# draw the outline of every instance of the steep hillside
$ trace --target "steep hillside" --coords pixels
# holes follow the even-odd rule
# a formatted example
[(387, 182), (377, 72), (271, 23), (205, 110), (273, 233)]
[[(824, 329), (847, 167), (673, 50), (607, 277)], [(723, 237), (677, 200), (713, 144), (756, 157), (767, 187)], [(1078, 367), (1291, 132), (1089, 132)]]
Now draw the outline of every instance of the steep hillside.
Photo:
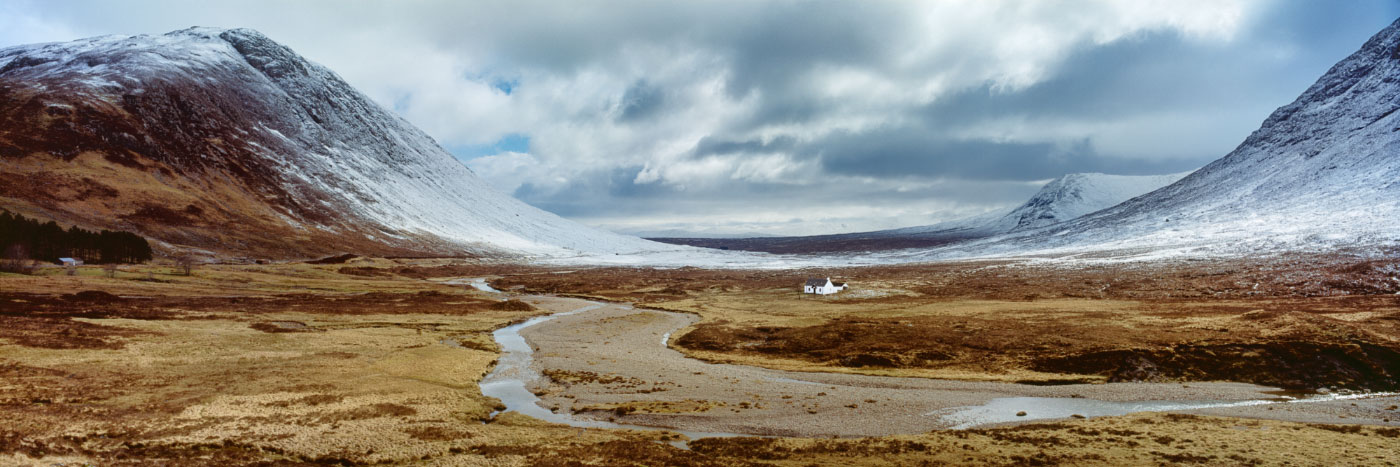
[(132, 230), (169, 244), (228, 254), (280, 258), (306, 257), (332, 253), (566, 256), (581, 253), (629, 253), (676, 248), (589, 228), (531, 207), (490, 188), (419, 129), (377, 105), (333, 73), (255, 31), (193, 28), (156, 36), (108, 36), (63, 43), (22, 46), (0, 50), (0, 206), (88, 227)]
[(1231, 153), (1173, 184), (1101, 212), (1035, 232), (1015, 234), (933, 253), (937, 256), (1014, 254), (1060, 250), (1073, 251), (1121, 249), (1210, 253), (1243, 253), (1285, 250), (1328, 250), (1351, 247), (1392, 247), (1400, 242), (1400, 113), (1400, 24), (1399, 20), (1372, 37), (1359, 50), (1334, 66), (1293, 102), (1276, 110)]

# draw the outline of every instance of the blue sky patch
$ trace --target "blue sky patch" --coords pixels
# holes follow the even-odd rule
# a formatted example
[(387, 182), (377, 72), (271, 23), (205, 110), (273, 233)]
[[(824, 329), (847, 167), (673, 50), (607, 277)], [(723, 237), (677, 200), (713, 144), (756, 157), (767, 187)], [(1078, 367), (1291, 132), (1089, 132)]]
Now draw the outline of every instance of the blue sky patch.
[(530, 145), (530, 136), (521, 134), (509, 134), (490, 144), (466, 145), (449, 144), (444, 146), (459, 159), (465, 161), (481, 157), (509, 152), (528, 153)]
[(492, 87), (502, 92), (506, 95), (511, 95), (513, 91), (519, 84), (519, 80), (508, 80), (498, 79), (491, 82)]

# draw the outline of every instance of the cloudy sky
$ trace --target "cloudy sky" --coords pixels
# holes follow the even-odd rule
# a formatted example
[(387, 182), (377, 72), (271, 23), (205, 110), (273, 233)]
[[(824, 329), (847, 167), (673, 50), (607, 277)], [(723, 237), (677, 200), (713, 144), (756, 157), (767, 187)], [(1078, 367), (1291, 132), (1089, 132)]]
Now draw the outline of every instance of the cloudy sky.
[(592, 225), (630, 232), (677, 230), (794, 235), (869, 230), (927, 224), (1009, 208), (1029, 197), (1044, 181), (1066, 173), (1160, 174), (1194, 169), (1229, 152), (1275, 108), (1289, 102), (1326, 70), (1400, 15), (1400, 1), (1127, 0), (1007, 1), (556, 1), (241, 1), (237, 2), (0, 0), (0, 46), (113, 34), (161, 33), (194, 25), (254, 28), (335, 70), (359, 89), (424, 129), (482, 177), (528, 203)]

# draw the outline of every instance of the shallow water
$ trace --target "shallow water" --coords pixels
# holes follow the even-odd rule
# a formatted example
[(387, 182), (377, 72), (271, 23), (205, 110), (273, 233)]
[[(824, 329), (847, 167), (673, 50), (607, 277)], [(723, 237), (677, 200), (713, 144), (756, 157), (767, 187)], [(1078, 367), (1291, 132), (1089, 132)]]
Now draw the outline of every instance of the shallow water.
[(449, 280), (443, 282), (443, 284), (452, 285), (464, 285), (472, 287), (482, 292), (495, 293), (502, 293), (502, 292), (490, 286), (485, 278), (458, 278)]
[[(502, 354), (492, 372), (479, 383), (482, 394), (499, 399), (506, 407), (505, 412), (516, 412), (548, 422), (583, 428), (602, 428), (665, 431), (683, 434), (693, 440), (708, 437), (727, 437), (750, 436), (736, 433), (686, 431), (656, 427), (623, 424), (579, 418), (570, 413), (556, 413), (539, 405), (540, 399), (527, 388), (528, 383), (542, 377), (531, 365), (534, 350), (519, 333), (524, 329), (559, 317), (577, 314), (600, 308), (603, 304), (590, 302), (591, 304), (571, 311), (532, 318), (526, 321), (501, 328), (493, 332), (493, 337), (502, 350)], [(688, 448), (683, 441), (671, 441), (670, 444), (683, 448)]]
[(1175, 412), (1205, 409), (1240, 407), (1274, 404), (1319, 402), (1355, 399), (1370, 397), (1390, 397), (1394, 393), (1365, 393), (1342, 395), (1318, 395), (1301, 398), (1283, 396), (1278, 398), (1235, 401), (1149, 401), (1117, 402), (1078, 398), (1015, 397), (994, 399), (983, 405), (951, 408), (930, 412), (924, 415), (937, 416), (952, 425), (952, 429), (964, 429), (993, 424), (1037, 420), (1070, 418), (1076, 414), (1085, 417), (1116, 416), (1139, 412)]
[(1155, 412), (1227, 407), (1234, 407), (1272, 403), (1266, 400), (1230, 401), (1151, 401), (1117, 402), (1076, 398), (1011, 397), (994, 399), (980, 406), (958, 407), (931, 412), (925, 415), (937, 416), (952, 425), (951, 429), (965, 429), (983, 425), (1034, 420), (1070, 418), (1074, 415), (1089, 417), (1124, 415), (1137, 412)]
[(491, 287), (484, 278), (475, 278), (468, 284), (471, 286), (481, 291), (491, 293), (500, 293), (500, 291)]
[(770, 381), (779, 382), (799, 384), (818, 386), (829, 386), (828, 384), (783, 377), (778, 377), (767, 377), (766, 379)]
[[(1390, 397), (1394, 393), (1374, 394), (1308, 395), (1300, 397), (1260, 395), (1255, 399), (1207, 400), (1158, 400), (1123, 402), (1088, 398), (1024, 397), (1005, 397), (990, 399), (979, 405), (944, 408), (921, 414), (932, 422), (928, 425), (942, 428), (963, 429), (1004, 423), (1069, 418), (1075, 415), (1085, 417), (1114, 416), (1140, 412), (1177, 412), (1207, 409), (1223, 409), (1272, 404), (1318, 402), (1373, 397)], [(538, 317), (496, 330), (492, 335), (503, 351), (495, 369), (479, 383), (483, 394), (500, 399), (508, 411), (513, 411), (549, 422), (584, 428), (606, 428), (667, 431), (684, 434), (692, 439), (710, 437), (753, 436), (739, 433), (701, 432), (591, 420), (568, 412), (556, 413), (540, 405), (540, 399), (528, 389), (530, 384), (541, 381), (543, 377), (532, 367), (534, 350), (520, 334), (522, 330), (555, 318), (583, 313), (604, 307), (602, 303), (588, 302), (587, 306), (563, 313)], [(763, 379), (774, 382), (821, 386), (841, 384), (809, 381), (799, 376), (758, 375)], [(674, 328), (662, 334), (660, 341), (662, 348), (666, 348)], [(685, 442), (671, 442), (681, 448)]]

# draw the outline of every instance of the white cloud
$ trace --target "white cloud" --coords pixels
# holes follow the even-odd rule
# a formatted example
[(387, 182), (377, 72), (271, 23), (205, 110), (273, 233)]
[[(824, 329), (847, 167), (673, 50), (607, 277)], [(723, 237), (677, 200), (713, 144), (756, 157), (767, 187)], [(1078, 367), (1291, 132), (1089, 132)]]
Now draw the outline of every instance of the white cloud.
[(66, 40), (81, 37), (81, 33), (73, 29), (68, 25), (48, 18), (41, 12), (40, 3), (29, 1), (13, 1), (0, 10), (0, 48), (11, 45)]
[(512, 193), (523, 184), (527, 182), (539, 183), (552, 181), (559, 185), (568, 181), (559, 178), (542, 180), (539, 174), (546, 171), (537, 159), (530, 154), (514, 152), (506, 152), (499, 154), (474, 158), (466, 162), (467, 166), (494, 188), (506, 193)]
[[(422, 1), (348, 4), (337, 1), (207, 3), (153, 1), (18, 3), (0, 17), (0, 42), (58, 41), (106, 33), (159, 33), (194, 25), (255, 28), (334, 70), (377, 101), (395, 110), (448, 146), (488, 145), (510, 134), (529, 137), (528, 153), (502, 153), (469, 160), (468, 165), (497, 188), (511, 192), (529, 182), (540, 204), (593, 201), (597, 208), (618, 213), (564, 213), (612, 225), (731, 222), (793, 231), (856, 225), (846, 230), (915, 224), (1005, 206), (1009, 198), (983, 199), (973, 183), (964, 194), (914, 185), (903, 177), (865, 182), (823, 171), (821, 150), (801, 154), (782, 149), (703, 155), (694, 152), (701, 139), (791, 141), (811, 147), (834, 135), (881, 131), (947, 132), (955, 137), (1007, 142), (1060, 144), (1089, 139), (1111, 156), (1165, 159), (1222, 154), (1236, 139), (1220, 129), (1231, 122), (1201, 118), (1195, 109), (1077, 118), (1039, 118), (1034, 109), (975, 122), (948, 115), (957, 127), (923, 127), (926, 107), (969, 89), (988, 87), (995, 93), (1016, 94), (1058, 75), (1068, 59), (1099, 47), (1165, 33), (1193, 47), (1228, 47), (1262, 14), (1278, 7), (1256, 0), (1102, 0), (882, 2), (771, 1), (728, 0), (713, 2)], [(772, 184), (791, 197), (830, 191), (844, 200), (831, 208), (831, 219), (786, 215), (792, 207), (776, 196), (753, 198)], [(646, 197), (626, 197), (610, 178), (618, 175), (649, 190)], [(666, 210), (678, 203), (655, 203), (657, 195), (709, 205), (678, 214)], [(1192, 140), (1175, 136), (1190, 132), (1210, 132)], [(810, 226), (793, 229), (789, 221), (799, 217)], [(1294, 51), (1290, 44), (1267, 44), (1273, 50)], [(928, 199), (909, 199), (910, 193), (927, 193)], [(1002, 187), (1000, 193), (1027, 191)]]

